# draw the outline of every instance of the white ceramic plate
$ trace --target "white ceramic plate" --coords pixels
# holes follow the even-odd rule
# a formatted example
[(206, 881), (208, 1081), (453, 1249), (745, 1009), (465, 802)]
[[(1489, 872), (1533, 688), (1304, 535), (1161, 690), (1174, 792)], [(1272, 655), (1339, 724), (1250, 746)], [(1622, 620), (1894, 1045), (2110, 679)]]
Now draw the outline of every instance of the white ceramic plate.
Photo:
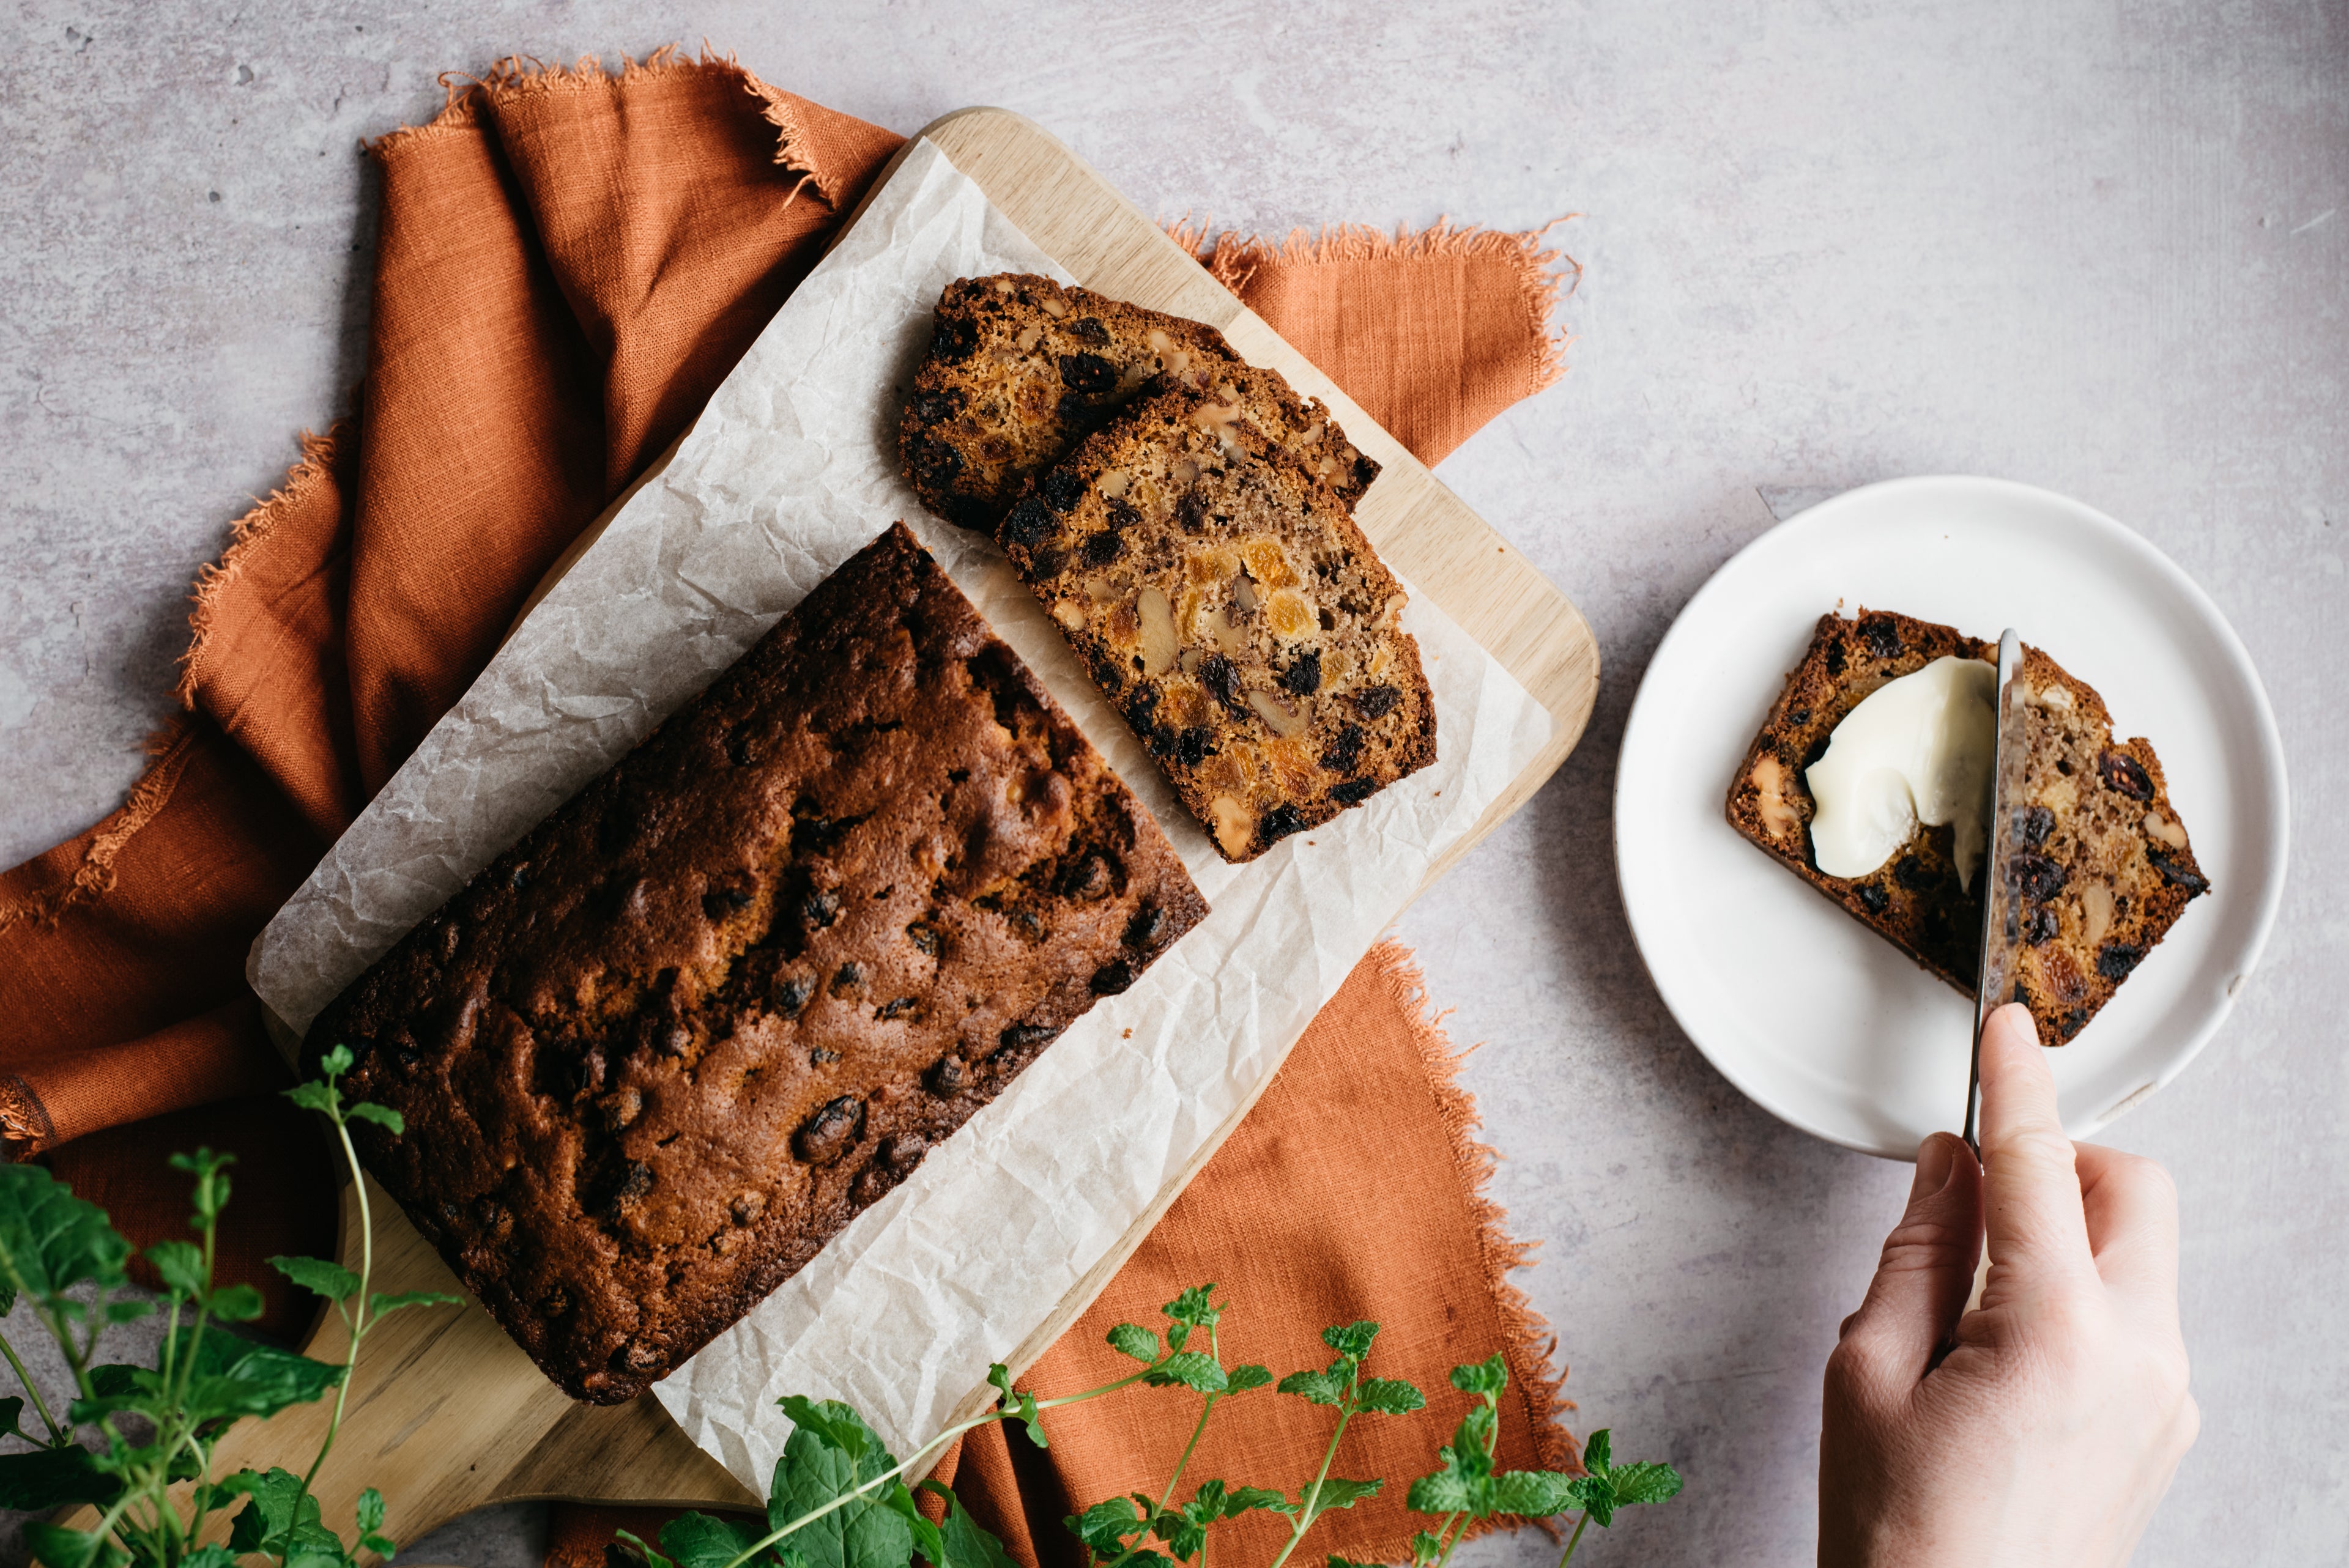
[(2211, 601), (2174, 563), (2121, 524), (2075, 501), (2022, 484), (1972, 478), (1912, 478), (1850, 490), (1774, 528), (1731, 559), (1688, 603), (1651, 662), (1625, 727), (1614, 802), (1619, 876), (1634, 936), (1665, 1001), (1694, 1044), (1744, 1093), (1792, 1125), (1852, 1149), (1907, 1160), (1928, 1132), (1960, 1126), (1967, 1083), (1971, 1005), (1736, 834), (1723, 817), (1728, 782), (1823, 612), (1891, 609), (1992, 640), (2009, 624), (2105, 696), (2119, 735), (2149, 737), (2213, 892), (2196, 901), (2111, 1002), (2072, 1043), (2052, 1053), (2066, 1128), (2084, 1138), (2169, 1082), (2213, 1036), (2257, 961), (2282, 896), (2289, 822), (2282, 753), (2267, 697), (2240, 643)]

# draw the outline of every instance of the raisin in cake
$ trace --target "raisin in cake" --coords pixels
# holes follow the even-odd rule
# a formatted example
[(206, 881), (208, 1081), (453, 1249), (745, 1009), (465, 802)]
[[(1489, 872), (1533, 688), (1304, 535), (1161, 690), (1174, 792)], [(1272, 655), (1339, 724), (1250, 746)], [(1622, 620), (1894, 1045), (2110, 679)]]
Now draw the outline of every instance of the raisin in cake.
[[(2158, 760), (2147, 740), (2114, 741), (2102, 699), (2037, 649), (2025, 648), (2023, 677), (2028, 695), (2023, 834), (2030, 847), (2015, 861), (2028, 941), (2016, 997), (2030, 1004), (2044, 1043), (2058, 1045), (2075, 1037), (2205, 883), (2178, 819), (2168, 804)], [(1971, 996), (1980, 967), (1982, 872), (1964, 887), (1955, 860), (1953, 825), (1920, 826), (1881, 868), (1862, 877), (1835, 878), (1816, 869), (1808, 830), (1816, 807), (1805, 777), (1844, 717), (1873, 691), (1945, 655), (1996, 662), (1996, 645), (1913, 617), (1862, 609), (1856, 621), (1826, 614), (1732, 781), (1725, 808), (1733, 827), (1938, 976)]]
[(574, 1398), (628, 1399), (739, 1318), (893, 1186), (1102, 995), (1120, 992), (1206, 913), (1171, 845), (1067, 716), (900, 524), (841, 567), (711, 686), (483, 871), (334, 1002), (307, 1033), (307, 1064), (339, 1041), (357, 1053), (348, 1090), (403, 1113), (404, 1135), (356, 1127), (365, 1162), (501, 1324)]
[[(1025, 273), (957, 280), (941, 294), (929, 350), (919, 366), (901, 418), (902, 469), (926, 507), (945, 520), (983, 531), (994, 529), (1026, 480), (1050, 467), (1158, 376), (1204, 388), (1244, 367), (1218, 331), (1200, 324)], [(1355, 449), (1318, 411), (1299, 419), (1287, 436), (1302, 459), (1330, 480), (1350, 503), (1375, 477), (1379, 466)]]
[(1106, 694), (1123, 711), (1227, 861), (1249, 861), (1284, 837), (1320, 823), (1434, 759), (1436, 717), (1415, 641), (1397, 624), (1405, 596), (1355, 524), (1341, 494), (1307, 467), (1287, 437), (1309, 415), (1276, 373), (1238, 367), (1210, 390), (1163, 385), (1032, 484), (1002, 524), (999, 539)]

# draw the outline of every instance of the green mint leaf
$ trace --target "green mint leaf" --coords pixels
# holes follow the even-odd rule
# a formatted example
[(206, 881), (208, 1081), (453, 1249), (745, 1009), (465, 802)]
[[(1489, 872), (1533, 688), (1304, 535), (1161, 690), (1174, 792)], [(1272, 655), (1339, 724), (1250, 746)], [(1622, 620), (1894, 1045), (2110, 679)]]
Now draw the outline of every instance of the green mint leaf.
[(1438, 1451), (1445, 1468), (1413, 1480), (1406, 1495), (1406, 1505), (1411, 1511), (1426, 1514), (1477, 1513), (1481, 1498), (1476, 1481), (1460, 1473), (1452, 1462), (1452, 1450), (1447, 1447)]
[(1452, 1370), (1451, 1378), (1452, 1386), (1464, 1392), (1478, 1395), (1496, 1395), (1506, 1389), (1508, 1378), (1504, 1357), (1497, 1352), (1483, 1362), (1458, 1366)]
[(1345, 1380), (1326, 1371), (1308, 1369), (1293, 1373), (1280, 1379), (1277, 1387), (1277, 1392), (1300, 1397), (1314, 1404), (1335, 1407), (1341, 1403), (1345, 1393)]
[(368, 1315), (371, 1319), (378, 1319), (400, 1310), (419, 1306), (463, 1305), (465, 1298), (460, 1295), (430, 1291), (413, 1291), (396, 1293), (372, 1293), (368, 1299)]
[[(770, 1530), (780, 1529), (895, 1468), (896, 1460), (851, 1407), (836, 1401), (813, 1401), (792, 1395), (781, 1402), (795, 1426), (774, 1469), (768, 1503)], [(912, 1532), (876, 1487), (781, 1539), (778, 1545), (803, 1557), (806, 1568), (905, 1568), (913, 1551)]]
[(1146, 1376), (1144, 1382), (1152, 1387), (1185, 1386), (1203, 1394), (1220, 1394), (1227, 1388), (1228, 1379), (1223, 1368), (1212, 1357), (1201, 1352), (1185, 1351), (1173, 1355)]
[(1584, 1468), (1593, 1475), (1604, 1475), (1609, 1469), (1610, 1429), (1601, 1429), (1592, 1432), (1586, 1443), (1583, 1455)]
[[(1384, 1483), (1381, 1479), (1352, 1480), (1327, 1476), (1319, 1482), (1318, 1491), (1313, 1492), (1313, 1506), (1317, 1514), (1334, 1509), (1350, 1509), (1358, 1501), (1377, 1496)], [(1299, 1502), (1303, 1503), (1306, 1493), (1299, 1492)]]
[(128, 1553), (95, 1532), (74, 1530), (34, 1521), (24, 1525), (24, 1542), (36, 1560), (49, 1568), (125, 1568), (129, 1562)]
[(1015, 1402), (1010, 1376), (1007, 1367), (1000, 1363), (992, 1363), (989, 1367), (987, 1378), (988, 1383), (998, 1389), (1001, 1397), (999, 1402), (999, 1408), (1010, 1408)]
[(1359, 1321), (1348, 1325), (1327, 1327), (1322, 1331), (1321, 1337), (1326, 1345), (1341, 1356), (1358, 1361), (1367, 1355), (1381, 1326), (1373, 1322)]
[(631, 1532), (623, 1529), (616, 1531), (615, 1544), (620, 1549), (619, 1554), (645, 1564), (647, 1568), (677, 1568), (674, 1561)]
[(98, 1206), (76, 1197), (44, 1168), (30, 1164), (0, 1164), (0, 1288), (10, 1308), (20, 1293), (56, 1311), (66, 1305), (64, 1294), (76, 1284), (92, 1281), (106, 1291), (121, 1286), (130, 1248)]
[(1190, 1503), (1182, 1505), (1180, 1511), (1183, 1517), (1198, 1522), (1209, 1522), (1220, 1518), (1229, 1490), (1225, 1482), (1217, 1478), (1200, 1482)]
[(238, 1554), (264, 1553), (285, 1558), (289, 1567), (320, 1568), (350, 1561), (339, 1539), (321, 1523), (319, 1501), (304, 1489), (300, 1477), (275, 1467), (264, 1473), (246, 1470), (228, 1478), (216, 1490), (220, 1495), (245, 1494), (247, 1504), (233, 1520), (229, 1546)]
[(1185, 1288), (1174, 1301), (1166, 1304), (1163, 1310), (1167, 1317), (1190, 1328), (1211, 1326), (1219, 1319), (1220, 1310), (1214, 1306), (1211, 1298), (1216, 1285), (1212, 1283), (1205, 1285)]
[(266, 1305), (262, 1295), (255, 1286), (245, 1284), (233, 1284), (213, 1291), (209, 1303), (210, 1310), (215, 1318), (227, 1323), (251, 1322), (261, 1316)]
[(844, 1453), (853, 1464), (862, 1460), (869, 1448), (877, 1448), (878, 1442), (859, 1416), (849, 1407), (837, 1401), (815, 1401), (800, 1395), (788, 1395), (777, 1401), (798, 1430), (807, 1432), (816, 1439)]
[(1247, 1365), (1228, 1369), (1226, 1393), (1237, 1394), (1271, 1384), (1273, 1379), (1268, 1368), (1258, 1365)]
[(1386, 1414), (1406, 1414), (1424, 1408), (1425, 1398), (1417, 1387), (1407, 1381), (1397, 1379), (1371, 1378), (1362, 1381), (1358, 1389), (1356, 1404), (1359, 1409)]
[(300, 1107), (331, 1117), (337, 1109), (339, 1097), (335, 1090), (322, 1083), (309, 1082), (295, 1086), (284, 1091), (284, 1095)]
[(192, 1326), (181, 1328), (175, 1337), (175, 1355), (184, 1366), (192, 1355), (186, 1397), (187, 1415), (195, 1421), (249, 1416), (266, 1417), (293, 1405), (315, 1401), (339, 1384), (346, 1369), (238, 1337), (207, 1325), (201, 1341), (193, 1341)]
[(1248, 1486), (1230, 1489), (1223, 1502), (1223, 1517), (1230, 1519), (1253, 1511), (1281, 1511), (1288, 1500), (1285, 1494), (1278, 1491)]
[(1022, 1391), (1019, 1396), (1018, 1418), (1024, 1425), (1027, 1435), (1033, 1445), (1040, 1449), (1048, 1449), (1049, 1445), (1036, 1398), (1031, 1391)]
[(1443, 1553), (1444, 1541), (1435, 1534), (1423, 1531), (1413, 1534), (1411, 1543), (1413, 1568), (1423, 1568), (1438, 1561)]
[(1204, 1523), (1191, 1518), (1185, 1512), (1170, 1510), (1161, 1514), (1153, 1523), (1153, 1533), (1166, 1544), (1175, 1563), (1185, 1563), (1197, 1556), (1206, 1542), (1206, 1528)]
[(883, 1494), (883, 1504), (903, 1522), (909, 1535), (911, 1551), (934, 1566), (942, 1564), (946, 1554), (941, 1529), (922, 1514), (911, 1491), (901, 1480), (891, 1482)]
[(396, 1109), (370, 1102), (357, 1102), (346, 1107), (346, 1115), (349, 1119), (367, 1121), (380, 1126), (396, 1138), (404, 1134), (404, 1118)]
[(1492, 1406), (1480, 1403), (1470, 1409), (1455, 1429), (1453, 1445), (1459, 1455), (1459, 1463), (1466, 1473), (1481, 1477), (1491, 1475), (1496, 1414)]
[(1069, 1528), (1092, 1552), (1102, 1556), (1113, 1556), (1123, 1550), (1125, 1538), (1140, 1530), (1145, 1522), (1130, 1499), (1121, 1497), (1105, 1500), (1064, 1521)]
[(1113, 1326), (1106, 1335), (1106, 1343), (1121, 1354), (1145, 1363), (1154, 1362), (1158, 1358), (1160, 1343), (1157, 1336), (1151, 1331), (1133, 1324), (1121, 1323)]
[(356, 1522), (362, 1532), (370, 1533), (380, 1532), (385, 1522), (386, 1511), (385, 1501), (378, 1489), (369, 1487), (361, 1493), (355, 1509)]
[(208, 1287), (208, 1274), (202, 1250), (195, 1243), (182, 1240), (165, 1240), (148, 1247), (143, 1257), (154, 1268), (167, 1293), (181, 1300), (202, 1300)]
[(0, 1398), (0, 1432), (17, 1430), (25, 1404), (24, 1398)]
[(1617, 1507), (1663, 1502), (1679, 1493), (1684, 1484), (1678, 1471), (1668, 1464), (1652, 1461), (1638, 1461), (1612, 1467), (1608, 1474)]
[(105, 1323), (110, 1326), (119, 1326), (140, 1320), (153, 1315), (157, 1309), (155, 1302), (148, 1299), (139, 1298), (123, 1300), (109, 1300), (105, 1304), (103, 1316)]
[(223, 1543), (213, 1542), (198, 1547), (180, 1558), (181, 1568), (239, 1568), (238, 1559), (235, 1553)]
[(1493, 1476), (1489, 1494), (1493, 1511), (1532, 1519), (1550, 1516), (1580, 1506), (1575, 1478), (1554, 1472), (1537, 1471), (1511, 1471)]
[(0, 1508), (44, 1512), (68, 1504), (109, 1504), (121, 1494), (123, 1485), (119, 1478), (100, 1469), (90, 1452), (78, 1447), (0, 1454)]
[(311, 1257), (276, 1255), (266, 1260), (272, 1268), (298, 1285), (331, 1302), (343, 1301), (358, 1291), (361, 1283), (358, 1275), (336, 1263)]
[(348, 1071), (355, 1062), (354, 1055), (346, 1044), (337, 1043), (325, 1053), (319, 1064), (320, 1072), (327, 1078), (337, 1078)]
[(978, 1524), (949, 1489), (934, 1481), (924, 1481), (921, 1488), (944, 1497), (947, 1511), (939, 1530), (945, 1558), (934, 1562), (934, 1568), (1019, 1568), (999, 1540)]
[(1494, 1421), (1492, 1407), (1479, 1403), (1459, 1425), (1452, 1443), (1438, 1449), (1439, 1470), (1414, 1480), (1407, 1492), (1406, 1504), (1414, 1511), (1436, 1514), (1464, 1512), (1478, 1518), (1487, 1517), (1495, 1509), (1490, 1458), (1483, 1442)]

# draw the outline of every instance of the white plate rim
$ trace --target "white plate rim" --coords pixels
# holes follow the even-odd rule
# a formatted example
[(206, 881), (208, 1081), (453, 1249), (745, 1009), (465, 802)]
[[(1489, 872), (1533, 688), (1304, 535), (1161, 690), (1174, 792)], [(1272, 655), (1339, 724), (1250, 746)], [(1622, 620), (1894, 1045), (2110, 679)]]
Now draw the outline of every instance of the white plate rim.
[(2249, 695), (2259, 754), (2251, 776), (2264, 789), (2265, 862), (2271, 868), (2258, 893), (2232, 967), (2238, 978), (2182, 1043), (2162, 1061), (2149, 1087), (2103, 1113), (2068, 1122), (2065, 1132), (2076, 1140), (2090, 1137), (2167, 1086), (2200, 1054), (2231, 1013), (2244, 982), (2256, 971), (2280, 911), (2289, 867), (2290, 801), (2283, 748), (2269, 696), (2244, 645), (2223, 613), (2196, 581), (2154, 544), (2107, 514), (2068, 496), (2019, 481), (1979, 476), (1946, 474), (1909, 476), (1865, 484), (1839, 492), (1765, 530), (1723, 562), (1684, 603), (1648, 661), (1629, 712), (1618, 752), (1611, 803), (1617, 890), (1636, 947), (1657, 991), (1683, 1033), (1719, 1073), (1750, 1099), (1789, 1125), (1832, 1144), (1893, 1161), (1914, 1161), (1914, 1150), (1884, 1148), (1818, 1124), (1731, 1054), (1715, 1049), (1651, 952), (1659, 934), (1641, 929), (1642, 900), (1629, 881), (1623, 847), (1625, 765), (1661, 723), (1655, 717), (1667, 698), (1652, 677), (1681, 641), (1695, 638), (1709, 609), (1738, 590), (1742, 562), (1748, 571), (1758, 553), (1794, 548), (1813, 533), (1836, 526), (1848, 511), (1898, 498), (1914, 502), (1990, 496), (2062, 511), (2110, 547), (2158, 574), (2199, 615), (2236, 684)]

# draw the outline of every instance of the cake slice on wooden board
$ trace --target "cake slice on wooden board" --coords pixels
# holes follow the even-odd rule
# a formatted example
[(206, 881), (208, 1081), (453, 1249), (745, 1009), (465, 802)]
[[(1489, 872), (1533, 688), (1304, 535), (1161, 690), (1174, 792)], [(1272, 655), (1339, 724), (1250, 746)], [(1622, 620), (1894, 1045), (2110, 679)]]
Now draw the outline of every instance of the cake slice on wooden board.
[(305, 1070), (338, 1042), (356, 1053), (347, 1088), (403, 1114), (403, 1135), (355, 1127), (363, 1159), (473, 1294), (566, 1393), (604, 1404), (634, 1397), (741, 1316), (904, 1177), (1102, 996), (1121, 992), (1206, 913), (1173, 847), (1080, 730), (901, 524), (841, 566), (710, 686), (481, 872), (331, 1004), (307, 1033)]
[[(931, 342), (905, 402), (900, 427), (902, 469), (926, 507), (943, 519), (968, 528), (992, 531), (1027, 480), (1050, 467), (1157, 377), (1208, 388), (1245, 366), (1215, 328), (1027, 273), (957, 279), (941, 294)], [(1327, 478), (1349, 505), (1367, 487), (1379, 469), (1314, 407), (1287, 435), (1301, 458)]]
[[(2028, 847), (2011, 868), (2021, 893), (2027, 936), (2015, 997), (2029, 1004), (2044, 1044), (2062, 1044), (2075, 1037), (2172, 925), (2192, 896), (2208, 889), (2147, 740), (2115, 741), (2102, 698), (2036, 648), (2026, 647), (2022, 677), (2026, 693), (2025, 820), (2016, 824)], [(1960, 877), (1953, 825), (1921, 826), (1878, 868), (1859, 877), (1834, 877), (1818, 870), (1808, 828), (1817, 808), (1805, 776), (1846, 716), (1874, 691), (1946, 655), (1995, 664), (1996, 645), (1913, 617), (1863, 609), (1854, 621), (1826, 614), (1732, 780), (1725, 806), (1731, 826), (1931, 972), (1971, 996), (1980, 965), (1982, 882)]]
[(998, 538), (1105, 693), (1126, 717), (1227, 861), (1247, 861), (1288, 835), (1317, 826), (1434, 759), (1436, 716), (1414, 639), (1398, 626), (1405, 595), (1354, 522), (1342, 495), (1300, 459), (1288, 435), (1310, 416), (1274, 372), (1238, 367), (1208, 391), (1164, 383), (1028, 488), (1003, 522)]

